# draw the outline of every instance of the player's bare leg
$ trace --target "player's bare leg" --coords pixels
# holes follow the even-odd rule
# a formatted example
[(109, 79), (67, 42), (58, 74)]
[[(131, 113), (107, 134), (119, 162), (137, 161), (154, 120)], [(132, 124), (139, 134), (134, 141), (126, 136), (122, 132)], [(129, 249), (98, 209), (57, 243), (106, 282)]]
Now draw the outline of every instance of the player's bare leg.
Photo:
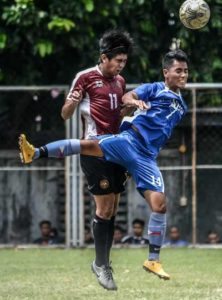
[(144, 261), (143, 267), (145, 270), (156, 275), (161, 279), (170, 280), (170, 275), (165, 272), (159, 260), (159, 256), (160, 250), (164, 240), (165, 235), (166, 223), (166, 201), (165, 196), (163, 193), (151, 191), (145, 191), (144, 195), (146, 199), (152, 210), (152, 214), (151, 214), (148, 227), (149, 245), (149, 254), (148, 259)]

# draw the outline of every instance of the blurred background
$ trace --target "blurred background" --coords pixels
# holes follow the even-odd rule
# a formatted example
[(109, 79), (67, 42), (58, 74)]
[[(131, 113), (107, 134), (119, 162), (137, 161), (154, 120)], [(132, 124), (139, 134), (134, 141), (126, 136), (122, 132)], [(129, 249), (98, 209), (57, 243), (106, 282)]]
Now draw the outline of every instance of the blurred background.
[[(105, 29), (120, 28), (130, 32), (135, 41), (135, 48), (123, 73), (129, 90), (140, 83), (161, 80), (161, 57), (166, 51), (180, 47), (190, 56), (190, 84), (184, 94), (189, 107), (189, 111), (183, 122), (176, 129), (173, 136), (159, 157), (159, 164), (164, 177), (168, 202), (168, 226), (177, 225), (181, 230), (181, 235), (187, 240), (194, 243), (205, 243), (209, 230), (216, 230), (222, 237), (222, 198), (220, 190), (222, 183), (222, 98), (221, 94), (222, 62), (222, 0), (207, 0), (211, 10), (211, 20), (205, 28), (196, 31), (187, 29), (180, 22), (178, 12), (182, 1), (144, 0), (111, 0), (106, 2), (99, 0), (35, 0), (0, 0), (0, 169), (0, 244), (22, 244), (31, 243), (39, 234), (39, 221), (50, 220), (67, 246), (84, 245), (84, 227), (90, 225), (94, 210), (94, 204), (79, 166), (78, 157), (65, 160), (38, 160), (30, 166), (22, 166), (18, 157), (17, 141), (19, 133), (24, 132), (36, 146), (67, 137), (79, 137), (81, 133), (78, 111), (71, 121), (64, 123), (60, 115), (60, 111), (72, 80), (76, 72), (94, 65), (98, 62), (98, 42)], [(133, 182), (129, 180), (126, 187), (126, 191), (122, 196), (117, 221), (126, 232), (130, 231), (132, 221), (136, 218), (148, 220), (149, 211), (144, 201), (137, 193)]]

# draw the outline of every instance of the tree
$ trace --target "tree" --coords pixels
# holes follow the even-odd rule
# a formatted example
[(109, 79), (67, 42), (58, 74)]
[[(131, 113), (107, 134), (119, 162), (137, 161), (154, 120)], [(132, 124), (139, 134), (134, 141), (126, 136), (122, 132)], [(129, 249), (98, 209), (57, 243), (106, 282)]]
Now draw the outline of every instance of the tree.
[(125, 76), (128, 82), (135, 83), (160, 79), (160, 69), (161, 57), (170, 47), (174, 39), (179, 40), (181, 47), (191, 56), (191, 72), (190, 81), (203, 81), (212, 82), (221, 80), (222, 56), (222, 40), (221, 35), (222, 23), (221, 18), (222, 0), (208, 0), (212, 16), (208, 25), (201, 30), (194, 31), (185, 28), (179, 21), (178, 13), (181, 2), (170, 0), (130, 0), (126, 1), (120, 0), (111, 0), (105, 2), (101, 0), (78, 0), (73, 1), (65, 0), (1, 0), (2, 4), (0, 10), (1, 17), (0, 26), (0, 45), (1, 61), (0, 84), (41, 84), (70, 83), (76, 71), (95, 64), (98, 58), (98, 40), (104, 31), (111, 28), (119, 27), (129, 31), (135, 40), (135, 50), (125, 71)]

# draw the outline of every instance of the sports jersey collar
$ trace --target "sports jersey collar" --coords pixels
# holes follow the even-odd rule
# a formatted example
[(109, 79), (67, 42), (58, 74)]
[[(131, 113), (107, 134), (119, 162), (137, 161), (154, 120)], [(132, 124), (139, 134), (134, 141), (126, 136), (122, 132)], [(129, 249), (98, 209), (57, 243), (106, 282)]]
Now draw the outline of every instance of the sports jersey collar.
[(109, 81), (113, 81), (116, 77), (117, 76), (114, 76), (110, 78), (105, 77), (99, 68), (99, 67), (98, 63), (96, 66), (96, 70), (97, 70), (99, 74), (107, 80)]
[(170, 88), (166, 86), (166, 85), (164, 82), (165, 90), (170, 92), (180, 97), (181, 99), (181, 94), (179, 89), (179, 93), (173, 92), (175, 91), (170, 90)]
[(179, 100), (181, 104), (184, 108), (186, 111), (187, 107), (185, 103), (181, 94), (180, 90), (179, 89), (179, 93), (176, 93), (169, 89), (170, 88), (166, 86), (164, 82), (163, 81), (164, 87), (164, 91), (166, 91), (171, 93), (177, 96), (178, 98), (179, 96)]
[(96, 68), (96, 69), (100, 75), (104, 77), (100, 69), (99, 70), (99, 65), (97, 63)]

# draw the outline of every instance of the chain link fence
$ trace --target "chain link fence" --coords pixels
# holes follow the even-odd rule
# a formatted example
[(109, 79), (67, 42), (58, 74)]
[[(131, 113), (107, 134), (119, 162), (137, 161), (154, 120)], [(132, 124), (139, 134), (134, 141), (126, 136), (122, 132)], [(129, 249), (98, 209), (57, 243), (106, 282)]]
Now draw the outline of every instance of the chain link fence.
[[(32, 165), (23, 167), (18, 158), (17, 139), (21, 132), (25, 132), (34, 145), (39, 146), (54, 140), (77, 136), (80, 129), (80, 123), (78, 118), (72, 118), (75, 123), (67, 126), (71, 128), (78, 128), (74, 135), (72, 130), (68, 130), (60, 114), (68, 86), (50, 86), (48, 87), (0, 87), (0, 207), (0, 243), (31, 243), (39, 234), (38, 222), (44, 219), (50, 219), (58, 229), (61, 236), (65, 238), (68, 246), (81, 244), (77, 235), (73, 236), (74, 229), (90, 224), (94, 207), (91, 196), (87, 194), (85, 180), (81, 178), (79, 182), (83, 185), (81, 198), (84, 204), (77, 221), (72, 218), (74, 206), (82, 207), (77, 198), (75, 203), (70, 199), (74, 197), (79, 198), (79, 194), (70, 191), (75, 185), (71, 186), (74, 169), (66, 167), (64, 160), (51, 159), (35, 161)], [(220, 192), (220, 187), (222, 183), (222, 158), (221, 154), (222, 144), (222, 118), (221, 93), (222, 85), (189, 85), (184, 94), (189, 110), (183, 121), (176, 129), (172, 137), (157, 159), (165, 181), (165, 188), (168, 200), (168, 226), (177, 225), (181, 230), (183, 237), (191, 242), (205, 243), (208, 230), (216, 229), (222, 236), (222, 204)], [(144, 200), (136, 193), (134, 184), (129, 180), (120, 208), (119, 221), (126, 230), (130, 230), (132, 220), (137, 217), (146, 218), (149, 212)], [(84, 230), (80, 229), (80, 235), (84, 235)], [(129, 90), (135, 85), (128, 85)], [(84, 237), (80, 236), (82, 242)]]
[(20, 133), (25, 133), (35, 146), (39, 146), (56, 139), (61, 139), (65, 137), (65, 126), (64, 122), (60, 116), (60, 111), (64, 101), (66, 91), (68, 87), (59, 86), (55, 87), (0, 87), (0, 197), (0, 243), (28, 243), (32, 242), (40, 235), (39, 224), (40, 220), (50, 220), (59, 231), (60, 236), (65, 239), (65, 169), (64, 160), (55, 160), (51, 159), (35, 161), (33, 164), (25, 166), (21, 164), (19, 157), (18, 144), (18, 137)]

